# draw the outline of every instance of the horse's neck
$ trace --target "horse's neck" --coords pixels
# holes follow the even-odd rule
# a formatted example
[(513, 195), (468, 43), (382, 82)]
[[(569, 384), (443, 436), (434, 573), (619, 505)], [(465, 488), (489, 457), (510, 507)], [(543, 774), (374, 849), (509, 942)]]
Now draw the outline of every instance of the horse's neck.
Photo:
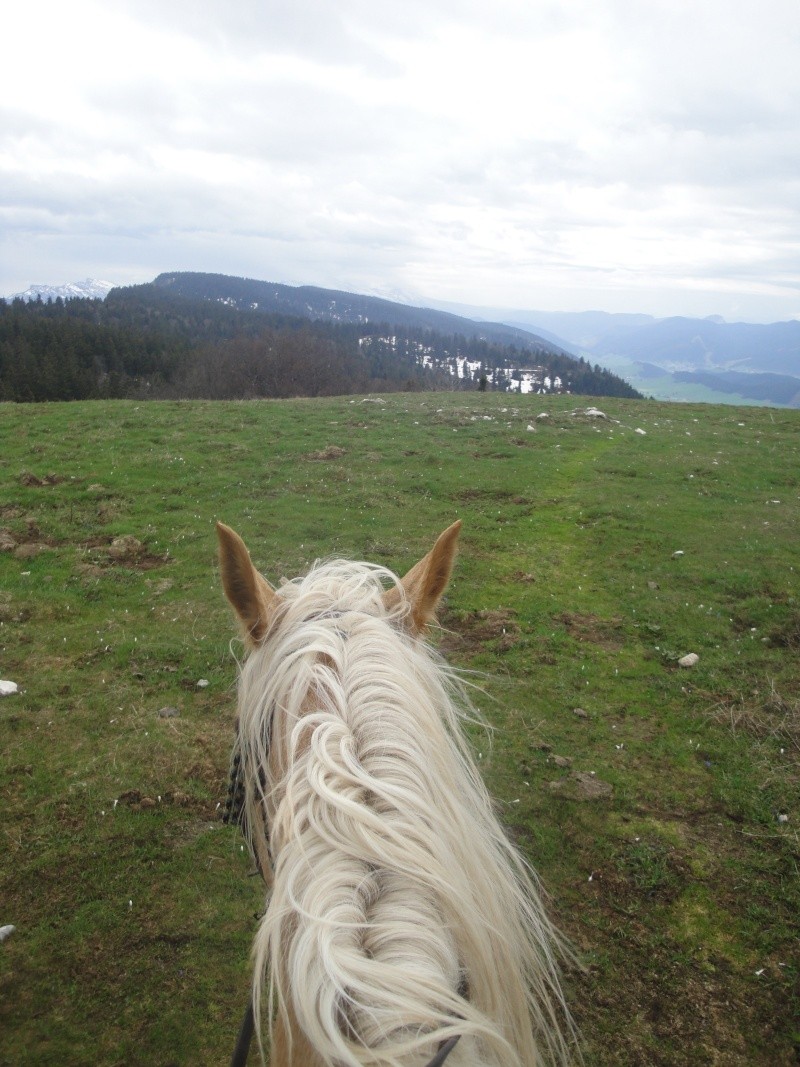
[(269, 1067), (324, 1067), (323, 1062), (309, 1044), (297, 1023), (289, 1006), (291, 1037), (291, 1042), (283, 1018), (279, 1012), (273, 1028)]

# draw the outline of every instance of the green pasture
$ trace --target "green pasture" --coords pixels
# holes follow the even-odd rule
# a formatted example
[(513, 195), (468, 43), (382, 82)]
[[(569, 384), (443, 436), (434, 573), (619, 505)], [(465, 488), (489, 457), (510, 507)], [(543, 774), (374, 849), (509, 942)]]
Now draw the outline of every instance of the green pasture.
[[(0, 1065), (214, 1065), (227, 1063), (248, 992), (249, 943), (263, 898), (236, 831), (220, 823), (234, 718), (237, 641), (216, 568), (214, 522), (221, 519), (241, 532), (268, 578), (292, 577), (319, 556), (365, 557), (403, 572), (456, 517), (464, 520), (461, 553), (435, 642), (482, 687), (476, 699), (493, 730), (473, 738), (506, 826), (542, 876), (555, 916), (585, 963), (566, 978), (589, 1065), (790, 1065), (799, 1062), (800, 752), (800, 411), (599, 400), (605, 419), (585, 415), (588, 399), (451, 393), (244, 403), (84, 403), (0, 408), (0, 678), (18, 683), (19, 693), (0, 697), (0, 924), (17, 928), (0, 946)], [(700, 656), (695, 667), (678, 666), (688, 652)]]

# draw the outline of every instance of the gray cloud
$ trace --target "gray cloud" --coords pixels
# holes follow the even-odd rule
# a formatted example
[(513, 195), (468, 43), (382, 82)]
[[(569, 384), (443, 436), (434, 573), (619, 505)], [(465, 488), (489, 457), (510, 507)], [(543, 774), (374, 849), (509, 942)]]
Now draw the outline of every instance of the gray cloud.
[(0, 216), (3, 220), (1, 292), (92, 274), (133, 281), (167, 269), (202, 269), (486, 304), (619, 307), (667, 313), (703, 303), (706, 314), (745, 305), (753, 318), (800, 314), (798, 227), (800, 77), (796, 61), (800, 11), (794, 0), (656, 1), (633, 12), (625, 0), (503, 1), (490, 7), (470, 0), (300, 1), (294, 5), (248, 0), (224, 7), (216, 0), (75, 0), (69, 11), (43, 0), (40, 35), (16, 34), (20, 47), (0, 77), (6, 101), (0, 135)]

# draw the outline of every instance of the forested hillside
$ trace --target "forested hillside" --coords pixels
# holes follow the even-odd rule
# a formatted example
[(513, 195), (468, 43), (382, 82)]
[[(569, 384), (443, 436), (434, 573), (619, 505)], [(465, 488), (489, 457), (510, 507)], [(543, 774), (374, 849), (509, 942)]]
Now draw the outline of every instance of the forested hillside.
[(538, 342), (502, 343), (484, 336), (442, 333), (422, 324), (322, 318), (241, 305), (221, 291), (218, 297), (183, 295), (170, 286), (155, 283), (112, 290), (106, 300), (0, 301), (0, 400), (20, 402), (106, 398), (243, 398), (337, 395), (356, 392), (437, 389), (522, 389), (522, 382), (540, 392), (576, 392), (590, 395), (637, 396), (621, 378)]

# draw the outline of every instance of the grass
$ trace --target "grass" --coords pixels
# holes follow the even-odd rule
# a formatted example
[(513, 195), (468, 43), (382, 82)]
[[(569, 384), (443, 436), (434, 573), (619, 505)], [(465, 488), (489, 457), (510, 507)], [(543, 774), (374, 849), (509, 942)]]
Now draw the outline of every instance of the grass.
[[(571, 414), (588, 403), (575, 398), (421, 395), (248, 403), (105, 403), (0, 407), (0, 523), (17, 547), (0, 555), (0, 677), (18, 682), (21, 693), (0, 699), (0, 789), (3, 817), (0, 857), (0, 921), (18, 929), (0, 948), (0, 1065), (226, 1063), (247, 993), (249, 944), (262, 897), (235, 832), (220, 823), (234, 713), (233, 626), (216, 573), (213, 522), (221, 518), (239, 530), (268, 577), (292, 576), (321, 554), (368, 558), (403, 572), (456, 516), (464, 519), (462, 550), (443, 619), (442, 646), (453, 663), (488, 674), (481, 706), (496, 729), (493, 744), (475, 734), (485, 772), (509, 830), (535, 865), (551, 895), (554, 915), (580, 951), (587, 969), (567, 977), (589, 1064), (786, 1065), (798, 1062), (798, 1016), (800, 617), (797, 552), (800, 414), (779, 409), (677, 406), (641, 401), (602, 401), (607, 420)], [(676, 664), (689, 651), (701, 658), (690, 671)]]

